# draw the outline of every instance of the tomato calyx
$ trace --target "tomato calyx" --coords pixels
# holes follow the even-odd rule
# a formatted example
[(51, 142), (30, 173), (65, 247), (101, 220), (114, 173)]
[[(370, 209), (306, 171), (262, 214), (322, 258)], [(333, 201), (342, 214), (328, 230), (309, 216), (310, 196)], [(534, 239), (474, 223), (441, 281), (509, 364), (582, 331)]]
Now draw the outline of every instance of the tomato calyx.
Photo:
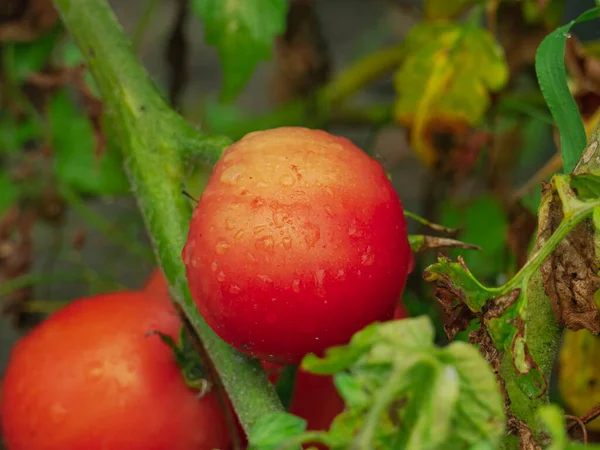
[(195, 350), (185, 327), (180, 328), (177, 344), (170, 335), (154, 330), (148, 333), (147, 336), (154, 335), (158, 335), (162, 341), (171, 349), (174, 355), (176, 363), (179, 367), (186, 385), (191, 388), (198, 391), (198, 398), (202, 397), (211, 390), (212, 386), (206, 377), (203, 365), (200, 357)]

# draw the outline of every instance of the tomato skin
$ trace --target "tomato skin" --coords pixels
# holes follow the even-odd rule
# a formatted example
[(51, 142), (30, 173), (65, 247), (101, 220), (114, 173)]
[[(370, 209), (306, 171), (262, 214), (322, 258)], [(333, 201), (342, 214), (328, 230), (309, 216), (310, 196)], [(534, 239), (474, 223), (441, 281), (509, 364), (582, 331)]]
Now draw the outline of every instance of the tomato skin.
[(287, 127), (247, 134), (242, 140), (229, 147), (214, 168), (206, 188), (194, 212), (187, 241), (182, 253), (191, 292), (202, 315), (215, 332), (231, 345), (259, 359), (284, 364), (298, 364), (308, 352), (319, 354), (326, 348), (347, 343), (354, 333), (373, 321), (390, 319), (412, 266), (412, 259), (401, 202), (380, 165), (348, 140), (317, 130)]
[(144, 284), (142, 291), (150, 293), (161, 297), (169, 298), (169, 288), (163, 273), (160, 268), (155, 268)]
[(197, 392), (187, 387), (175, 362), (172, 350), (156, 335), (146, 335), (154, 329), (176, 337), (181, 323), (166, 300), (155, 299), (142, 292), (121, 292), (76, 300), (51, 316), (20, 341), (13, 348), (2, 386), (1, 421), (6, 447), (10, 450), (190, 450), (228, 449), (230, 444), (226, 426), (215, 394), (211, 392), (200, 399), (196, 397)]

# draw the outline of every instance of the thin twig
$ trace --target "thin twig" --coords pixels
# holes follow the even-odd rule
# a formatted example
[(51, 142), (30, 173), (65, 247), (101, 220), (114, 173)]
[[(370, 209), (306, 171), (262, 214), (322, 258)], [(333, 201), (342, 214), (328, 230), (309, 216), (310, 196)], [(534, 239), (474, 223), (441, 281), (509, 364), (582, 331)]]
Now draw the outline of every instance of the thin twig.
[[(600, 403), (598, 403), (590, 410), (585, 414), (579, 418), (582, 423), (586, 424), (590, 422), (600, 416)], [(567, 428), (568, 432), (569, 431), (576, 425), (576, 422), (572, 422)]]
[(582, 436), (584, 444), (587, 444), (588, 438), (587, 430), (585, 425), (584, 423), (579, 417), (571, 415), (565, 415), (565, 417), (573, 420), (575, 422), (573, 422), (569, 425), (568, 430), (571, 431), (577, 423), (579, 425), (582, 431)]

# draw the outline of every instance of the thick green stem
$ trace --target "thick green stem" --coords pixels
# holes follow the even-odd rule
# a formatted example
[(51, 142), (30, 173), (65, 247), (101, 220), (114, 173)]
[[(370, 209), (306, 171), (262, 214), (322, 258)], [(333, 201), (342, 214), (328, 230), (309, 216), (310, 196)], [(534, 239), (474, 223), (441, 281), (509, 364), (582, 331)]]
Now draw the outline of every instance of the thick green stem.
[(125, 158), (125, 163), (131, 183), (151, 236), (156, 254), (171, 288), (175, 302), (179, 305), (199, 336), (220, 376), (245, 430), (249, 429), (258, 418), (267, 413), (282, 411), (282, 406), (259, 363), (235, 350), (219, 338), (205, 322), (195, 307), (187, 285), (181, 251), (186, 240), (192, 208), (181, 192), (184, 169), (181, 155), (192, 153), (210, 163), (215, 163), (230, 140), (224, 138), (203, 136), (184, 122), (163, 100), (134, 56), (130, 44), (105, 0), (54, 0), (64, 21), (87, 60), (90, 69), (99, 87), (110, 123), (116, 130)]

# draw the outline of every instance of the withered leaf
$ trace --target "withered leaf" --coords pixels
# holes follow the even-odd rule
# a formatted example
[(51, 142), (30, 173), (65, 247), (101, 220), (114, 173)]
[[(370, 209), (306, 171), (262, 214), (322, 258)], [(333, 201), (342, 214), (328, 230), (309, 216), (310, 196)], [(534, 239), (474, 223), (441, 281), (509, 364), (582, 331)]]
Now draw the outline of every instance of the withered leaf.
[(329, 48), (321, 29), (320, 23), (315, 10), (314, 0), (291, 0), (287, 16), (286, 29), (284, 34), (276, 38), (273, 79), (273, 100), (277, 103), (284, 103), (297, 99), (305, 98), (314, 92), (316, 88), (324, 84), (329, 78), (331, 71)]
[(457, 248), (477, 250), (481, 250), (478, 246), (466, 243), (453, 239), (433, 236), (421, 235), (409, 235), (409, 241), (412, 251), (416, 253), (419, 252), (423, 252), (430, 249), (451, 248)]
[[(600, 333), (600, 315), (594, 299), (594, 294), (600, 287), (600, 279), (597, 275), (599, 267), (594, 248), (594, 230), (589, 220), (585, 220), (577, 225), (557, 246), (554, 251), (544, 262), (540, 268), (546, 293), (550, 299), (557, 320), (562, 324), (575, 331), (585, 328), (596, 334)], [(540, 206), (538, 232), (535, 245), (536, 249), (540, 248), (550, 237), (559, 225), (563, 217), (563, 205), (555, 188), (555, 184), (544, 183), (542, 187), (542, 202)]]

